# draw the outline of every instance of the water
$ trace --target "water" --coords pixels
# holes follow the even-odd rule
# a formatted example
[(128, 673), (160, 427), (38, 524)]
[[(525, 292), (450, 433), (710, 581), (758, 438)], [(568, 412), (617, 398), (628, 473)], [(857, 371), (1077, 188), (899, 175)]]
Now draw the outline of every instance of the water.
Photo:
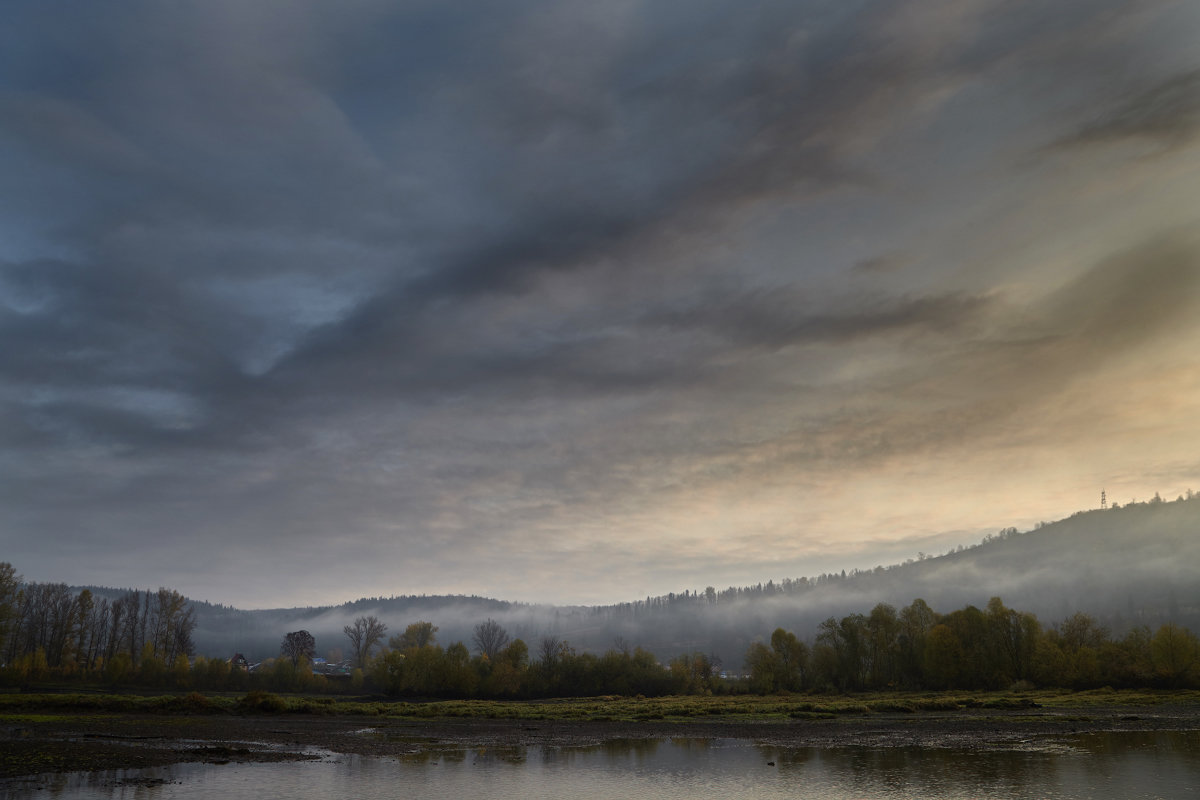
[(990, 751), (920, 748), (782, 748), (729, 739), (685, 739), (618, 741), (591, 747), (436, 748), (413, 756), (384, 759), (327, 754), (319, 761), (260, 764), (184, 765), (155, 769), (55, 775), (0, 787), (0, 798), (96, 798), (128, 800), (251, 797), (258, 799), (484, 797), (494, 800), (557, 798), (676, 800), (702, 798), (819, 798), (823, 800), (937, 798), (1165, 798), (1200, 797), (1200, 732), (1092, 734), (1038, 741), (1014, 750)]

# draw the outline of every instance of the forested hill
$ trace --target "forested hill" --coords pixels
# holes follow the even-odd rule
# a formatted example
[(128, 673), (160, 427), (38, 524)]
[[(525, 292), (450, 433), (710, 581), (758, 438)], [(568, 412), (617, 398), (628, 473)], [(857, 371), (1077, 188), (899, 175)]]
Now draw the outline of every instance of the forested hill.
[(941, 613), (972, 604), (982, 607), (994, 595), (1011, 607), (1036, 614), (1045, 625), (1052, 625), (1079, 610), (1088, 613), (1118, 633), (1137, 625), (1156, 626), (1169, 620), (1200, 631), (1200, 497), (1172, 502), (1152, 502), (1081, 513), (1026, 533), (1010, 529), (955, 552), (870, 571), (794, 579), (726, 590), (691, 588), (666, 596), (601, 607), (561, 607), (510, 603), (485, 598), (454, 596), (405, 596), (363, 599), (337, 607), (245, 611), (197, 602), (195, 642), (199, 652), (217, 656), (241, 651), (253, 660), (277, 654), (284, 633), (303, 628), (315, 635), (319, 656), (348, 646), (341, 628), (358, 616), (375, 615), (396, 634), (412, 621), (426, 620), (439, 627), (437, 641), (471, 643), (473, 626), (491, 617), (535, 648), (544, 637), (555, 636), (580, 650), (604, 651), (619, 643), (647, 648), (664, 660), (693, 649), (717, 656), (730, 668), (738, 668), (749, 644), (781, 626), (810, 639), (822, 619), (867, 611), (880, 601), (900, 607), (919, 597)]

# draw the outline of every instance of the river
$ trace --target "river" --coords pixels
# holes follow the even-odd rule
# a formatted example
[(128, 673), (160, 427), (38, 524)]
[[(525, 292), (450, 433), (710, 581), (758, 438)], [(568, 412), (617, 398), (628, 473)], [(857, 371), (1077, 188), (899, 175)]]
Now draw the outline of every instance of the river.
[(3, 798), (103, 798), (107, 800), (145, 800), (254, 798), (258, 800), (313, 798), (329, 800), (432, 797), (519, 800), (558, 798), (676, 800), (702, 798), (819, 798), (823, 800), (932, 798), (1176, 798), (1200, 796), (1200, 732), (1097, 733), (1034, 739), (1003, 751), (900, 747), (779, 748), (737, 739), (697, 739), (623, 740), (587, 747), (433, 748), (414, 755), (389, 759), (321, 753), (316, 761), (240, 764), (184, 764), (155, 769), (49, 775), (0, 787)]

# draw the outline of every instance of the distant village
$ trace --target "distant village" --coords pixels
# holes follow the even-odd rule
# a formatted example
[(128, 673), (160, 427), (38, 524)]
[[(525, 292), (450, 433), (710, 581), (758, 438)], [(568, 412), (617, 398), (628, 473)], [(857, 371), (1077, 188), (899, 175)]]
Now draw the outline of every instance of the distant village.
[[(350, 678), (354, 667), (352, 662), (348, 660), (332, 662), (324, 658), (317, 657), (310, 660), (312, 675), (317, 676), (323, 676), (329, 678)], [(230, 668), (250, 673), (254, 673), (261, 667), (263, 662), (250, 664), (243, 654), (239, 652), (234, 654), (229, 660)]]

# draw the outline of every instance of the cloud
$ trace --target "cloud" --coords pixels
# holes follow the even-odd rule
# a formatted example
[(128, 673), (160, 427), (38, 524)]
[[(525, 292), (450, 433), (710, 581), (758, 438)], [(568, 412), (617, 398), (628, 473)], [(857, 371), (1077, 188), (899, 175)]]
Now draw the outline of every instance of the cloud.
[[(1200, 243), (1190, 231), (1168, 229), (1090, 265), (1035, 305), (1018, 310), (1011, 305), (990, 315), (988, 329), (946, 355), (937, 370), (926, 370), (909, 381), (891, 384), (886, 391), (898, 398), (941, 398), (929, 411), (930, 421), (950, 439), (970, 435), (971, 428), (988, 437), (998, 422), (1007, 430), (1010, 418), (1035, 418), (1049, 406), (1066, 403), (1076, 381), (1148, 355), (1153, 349), (1173, 342), (1184, 331), (1194, 330), (1197, 318), (1200, 275)], [(898, 420), (907, 429), (914, 421), (906, 415)]]
[(985, 311), (989, 302), (988, 298), (966, 296), (960, 293), (914, 298), (889, 298), (870, 303), (838, 313), (808, 311), (802, 297), (785, 288), (781, 290), (761, 290), (725, 300), (716, 300), (681, 311), (664, 311), (651, 318), (650, 322), (696, 333), (707, 331), (741, 344), (774, 349), (791, 345), (822, 343), (849, 343), (862, 338), (925, 330), (944, 332), (948, 329), (959, 328)]
[[(272, 552), (360, 553), (322, 581), (330, 593), (355, 569), (376, 582), (418, 581), (491, 579), (486, 565), (503, 553), (512, 574), (589, 570), (589, 541), (612, 541), (607, 559), (650, 584), (662, 554), (717, 541), (717, 525), (755, 542), (792, 533), (801, 517), (832, 531), (853, 528), (831, 486), (925, 470), (926, 461), (989, 453), (1048, 429), (1049, 408), (1158, 351), (1194, 319), (1195, 242), (1150, 211), (1104, 208), (1090, 220), (1092, 183), (1060, 165), (1022, 171), (1019, 157), (1041, 143), (1145, 137), (1165, 145), (1160, 165), (1187, 175), (1196, 79), (1189, 48), (1159, 33), (1186, 29), (1187, 9), (1089, 0), (1048, 7), (985, 2), (920, 5), (690, 2), (515, 2), (484, 8), (359, 1), (331, 11), (321, 3), (119, 3), (104, 14), (61, 14), (43, 3), (17, 3), (0, 41), (0, 169), (8, 179), (0, 207), (0, 337), (0, 459), (7, 531), (49, 530), (79, 555), (176, 536), (152, 561), (171, 570), (171, 552), (219, 550), (228, 569), (251, 575)], [(1174, 59), (1136, 69), (1128, 85), (1103, 78), (1169, 49)]]
[(1200, 277), (1200, 238), (1190, 231), (1172, 230), (1145, 241), (1103, 260), (1060, 289), (1046, 301), (1046, 316), (1049, 324), (1058, 325), (1071, 334), (1078, 347), (1112, 352), (1114, 348), (1135, 347), (1187, 327), (1195, 318)]
[(1068, 150), (1142, 140), (1151, 142), (1164, 149), (1173, 149), (1191, 144), (1200, 130), (1200, 71), (1194, 70), (1175, 75), (1148, 88), (1129, 93), (1075, 132), (1059, 139), (1051, 146), (1052, 150)]

